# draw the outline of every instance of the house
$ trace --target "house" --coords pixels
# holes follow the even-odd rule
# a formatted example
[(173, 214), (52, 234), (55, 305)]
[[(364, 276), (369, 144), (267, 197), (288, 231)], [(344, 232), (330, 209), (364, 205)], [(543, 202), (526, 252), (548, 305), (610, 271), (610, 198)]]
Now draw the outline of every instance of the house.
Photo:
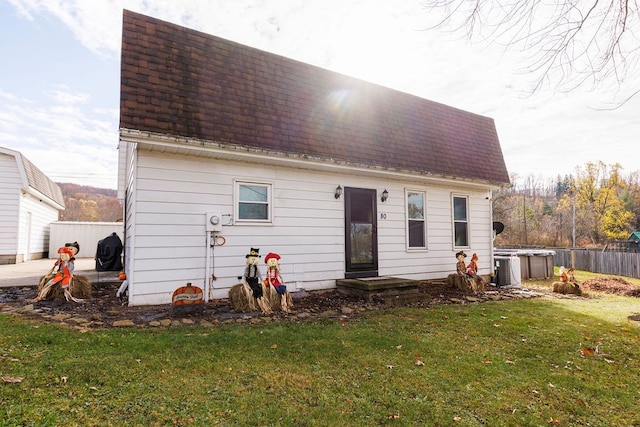
[(0, 264), (13, 264), (35, 259), (48, 258), (50, 224), (58, 219), (59, 211), (64, 210), (64, 200), (60, 188), (32, 163), (19, 152), (0, 146)]
[(204, 288), (205, 299), (224, 298), (243, 272), (249, 248), (259, 248), (263, 258), (269, 252), (279, 253), (283, 277), (290, 291), (335, 288), (337, 279), (391, 276), (412, 279), (443, 278), (455, 270), (457, 251), (479, 254), (480, 274), (491, 274), (493, 241), (491, 191), (510, 183), (493, 119), (390, 89), (125, 10), (123, 22), (118, 193), (125, 209), (125, 267), (130, 289), (130, 305), (169, 303), (174, 290), (188, 282)]

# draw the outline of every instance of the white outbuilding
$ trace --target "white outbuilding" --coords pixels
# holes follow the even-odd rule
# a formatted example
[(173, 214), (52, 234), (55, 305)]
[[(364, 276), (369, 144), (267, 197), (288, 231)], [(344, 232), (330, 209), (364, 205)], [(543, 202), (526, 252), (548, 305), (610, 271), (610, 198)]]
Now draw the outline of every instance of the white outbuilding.
[(60, 188), (38, 168), (19, 152), (0, 146), (0, 264), (13, 264), (35, 259), (48, 258), (50, 229), (50, 224), (58, 220), (59, 212), (64, 209), (64, 200)]

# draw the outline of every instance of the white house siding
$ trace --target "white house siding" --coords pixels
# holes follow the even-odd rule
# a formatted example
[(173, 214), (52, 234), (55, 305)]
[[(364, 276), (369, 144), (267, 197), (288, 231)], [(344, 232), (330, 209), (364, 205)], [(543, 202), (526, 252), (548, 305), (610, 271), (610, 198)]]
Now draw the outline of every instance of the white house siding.
[[(489, 189), (485, 187), (442, 182), (437, 185), (411, 180), (392, 180), (360, 174), (355, 170), (332, 173), (258, 164), (220, 160), (139, 150), (130, 152), (128, 178), (126, 265), (130, 289), (130, 305), (169, 303), (173, 290), (189, 282), (206, 289), (206, 257), (211, 255), (206, 246), (205, 212), (220, 212), (223, 216), (222, 236), (226, 239), (225, 245), (213, 247), (212, 272), (215, 278), (207, 298), (224, 298), (244, 270), (246, 253), (252, 247), (260, 248), (260, 253), (276, 252), (281, 255), (282, 276), (290, 290), (304, 289), (311, 290), (335, 287), (335, 280), (344, 277), (344, 199), (334, 199), (335, 186), (376, 189), (379, 195), (386, 188), (390, 198), (384, 203), (378, 202), (378, 228), (379, 274), (418, 279), (444, 277), (455, 269), (455, 252), (461, 248), (453, 248), (451, 201), (453, 186), (455, 194), (469, 196), (471, 246), (463, 250), (478, 253), (484, 273), (488, 273), (491, 249), (491, 208), (488, 199)], [(233, 223), (234, 193), (234, 180), (250, 180), (273, 184), (273, 225), (242, 225)], [(405, 196), (405, 189), (425, 191), (427, 195), (428, 250), (407, 250)]]
[(127, 143), (121, 142), (119, 145), (119, 169), (127, 172), (118, 174), (123, 177), (125, 186), (124, 188), (119, 188), (119, 197), (124, 210), (124, 237), (123, 241), (124, 247), (124, 268), (126, 272), (129, 285), (130, 304), (135, 298), (137, 286), (135, 280), (135, 271), (127, 267), (133, 264), (133, 259), (135, 254), (136, 238), (135, 231), (136, 209), (136, 192), (137, 188), (136, 183), (137, 170), (136, 166), (137, 162), (137, 152), (135, 143)]
[(21, 195), (20, 202), (20, 210), (19, 237), (18, 254), (23, 254), (23, 260), (38, 259), (48, 256), (49, 247), (50, 224), (58, 219), (58, 209), (55, 208), (30, 194), (26, 193)]
[(0, 152), (0, 253), (0, 263), (10, 262), (14, 264), (18, 246), (18, 236), (17, 232), (19, 225), (19, 204), (21, 180), (15, 157), (4, 154)]

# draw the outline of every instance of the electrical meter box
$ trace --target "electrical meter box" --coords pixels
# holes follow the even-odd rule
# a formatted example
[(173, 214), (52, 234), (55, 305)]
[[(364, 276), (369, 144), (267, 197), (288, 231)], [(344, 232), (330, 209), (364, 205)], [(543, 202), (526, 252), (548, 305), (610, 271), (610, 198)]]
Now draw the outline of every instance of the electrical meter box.
[(205, 227), (207, 232), (218, 232), (222, 231), (222, 215), (219, 213), (206, 213)]

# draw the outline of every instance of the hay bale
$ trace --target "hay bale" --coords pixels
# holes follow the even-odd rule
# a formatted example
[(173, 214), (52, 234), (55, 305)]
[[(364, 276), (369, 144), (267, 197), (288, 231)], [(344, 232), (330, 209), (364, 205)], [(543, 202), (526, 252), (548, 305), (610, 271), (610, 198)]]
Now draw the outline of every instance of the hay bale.
[(283, 296), (280, 295), (273, 286), (263, 285), (263, 294), (269, 308), (273, 311), (282, 311), (282, 297), (286, 298), (287, 307), (290, 309), (293, 307), (291, 296), (287, 290)]
[[(88, 277), (80, 275), (74, 275), (70, 285), (70, 292), (73, 297), (80, 299), (89, 299), (92, 295), (92, 286), (88, 278)], [(50, 301), (66, 301), (64, 294), (64, 290), (58, 285), (54, 285), (47, 294), (44, 299)], [(49, 280), (51, 280), (52, 276), (41, 276), (37, 289), (39, 294)]]
[(92, 294), (92, 287), (88, 277), (79, 275), (74, 275), (70, 288), (71, 295), (76, 298), (83, 299), (87, 299), (91, 298)]
[(566, 282), (553, 282), (553, 293), (567, 294), (582, 295), (582, 291), (579, 286), (572, 283)]
[(293, 307), (291, 295), (288, 291), (283, 295), (278, 294), (273, 287), (270, 287), (273, 291), (270, 296), (269, 303), (269, 307), (274, 311), (278, 311), (282, 310), (282, 298), (286, 298), (286, 302), (288, 309), (292, 309)]
[(257, 310), (255, 300), (251, 294), (246, 291), (243, 284), (236, 284), (230, 289), (229, 294), (229, 301), (234, 310), (240, 312), (251, 312)]
[(447, 279), (447, 283), (451, 288), (457, 289), (464, 292), (470, 292), (475, 293), (484, 292), (485, 288), (483, 283), (479, 281), (474, 280), (466, 274), (453, 273), (448, 275)]

